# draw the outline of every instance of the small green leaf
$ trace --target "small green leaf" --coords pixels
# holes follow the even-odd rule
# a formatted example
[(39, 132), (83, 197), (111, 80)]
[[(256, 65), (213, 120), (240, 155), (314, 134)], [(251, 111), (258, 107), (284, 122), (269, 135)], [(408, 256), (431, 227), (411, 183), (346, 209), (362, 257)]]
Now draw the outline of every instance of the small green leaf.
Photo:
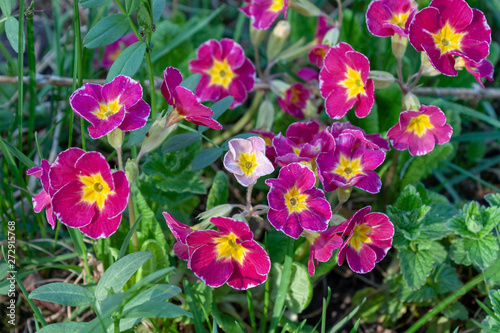
[[(212, 119), (217, 120), (224, 112), (228, 110), (233, 101), (234, 97), (232, 96), (228, 96), (224, 98), (215, 103), (210, 107), (213, 112), (213, 114)], [(203, 133), (209, 128), (208, 127), (199, 125), (197, 130)]]
[(488, 293), (490, 301), (491, 301), (493, 310), (497, 315), (500, 314), (500, 290), (498, 289), (496, 290), (490, 290)]
[(156, 24), (161, 16), (165, 7), (166, 3), (166, 0), (153, 0), (153, 5), (152, 3), (153, 9), (152, 7), (153, 13), (153, 23)]
[(145, 126), (134, 131), (130, 134), (129, 139), (127, 143), (130, 146), (136, 145), (144, 140), (146, 134), (152, 126), (153, 122), (148, 122)]
[(239, 134), (227, 140), (221, 145), (221, 149), (225, 151), (228, 151), (229, 149), (229, 142), (234, 139), (247, 139), (251, 137), (258, 136), (258, 134), (252, 133), (242, 133), (244, 134)]
[(216, 174), (211, 188), (207, 199), (206, 210), (208, 210), (218, 205), (221, 205), (227, 202), (229, 194), (229, 188), (228, 190), (229, 183), (227, 175), (224, 171), (219, 170)]
[(491, 230), (500, 222), (500, 209), (496, 207), (492, 207), (486, 208), (481, 206), (476, 202), (473, 201), (464, 205), (463, 209), (454, 218), (450, 219), (446, 225), (447, 227), (463, 237), (478, 239), (490, 234)]
[(255, 127), (260, 129), (263, 128), (269, 132), (272, 128), (272, 124), (273, 126), (275, 112), (273, 104), (268, 100), (267, 99), (263, 101), (259, 107), (257, 116), (256, 125)]
[(197, 73), (194, 73), (182, 81), (181, 86), (182, 86), (191, 91), (194, 92), (195, 89), (198, 83), (201, 78), (201, 74)]
[(22, 163), (28, 168), (32, 168), (37, 166), (34, 162), (21, 152), (15, 147), (13, 145), (6, 141), (2, 138), (0, 138), (0, 139), (7, 149)]
[(133, 14), (138, 9), (140, 2), (140, 0), (126, 0), (125, 3), (125, 5), (126, 11), (129, 16)]
[(409, 288), (413, 290), (417, 290), (426, 283), (428, 277), (436, 261), (431, 250), (431, 244), (427, 243), (417, 245), (417, 251), (415, 252), (407, 248), (400, 249), (398, 253), (398, 257), (400, 261), (401, 270)]
[(102, 6), (107, 5), (112, 1), (110, 0), (79, 0), (79, 3), (84, 7), (92, 8), (93, 7), (98, 7)]
[(92, 304), (95, 300), (94, 294), (87, 289), (78, 285), (67, 283), (61, 283), (57, 282), (44, 285), (34, 290), (29, 296), (30, 299), (34, 299), (44, 301), (60, 304), (67, 306), (82, 306)]
[[(293, 262), (291, 271), (290, 284), (286, 294), (285, 305), (291, 311), (295, 313), (301, 313), (309, 304), (312, 298), (312, 284), (305, 266), (297, 262)], [(274, 273), (276, 277), (272, 279), (276, 284), (274, 288), (276, 293), (278, 289), (278, 284), (281, 280), (281, 276), (283, 267), (281, 264), (273, 266)]]
[(192, 169), (195, 170), (199, 170), (204, 168), (208, 166), (214, 162), (221, 156), (224, 151), (222, 149), (218, 148), (211, 148), (203, 150), (193, 159), (192, 165)]
[(124, 35), (128, 31), (129, 27), (129, 21), (126, 15), (122, 14), (113, 14), (103, 18), (94, 26), (90, 30), (85, 37), (83, 42), (85, 47), (90, 48), (95, 48), (108, 45), (114, 42)]
[[(11, 16), (6, 19), (5, 24), (5, 31), (10, 44), (16, 53), (19, 53), (18, 47), (19, 45), (19, 23), (17, 19)], [(24, 39), (23, 42), (23, 48), (20, 53), (24, 53), (25, 43)]]
[(475, 239), (465, 238), (463, 239), (464, 245), (463, 245), (469, 258), (473, 264), (477, 265), (481, 270), (484, 270), (491, 266), (494, 263), (498, 256), (499, 246), (496, 238), (492, 235), (489, 235), (480, 239)]
[(121, 291), (125, 284), (136, 271), (152, 256), (151, 253), (143, 252), (135, 252), (124, 257), (112, 264), (104, 273), (96, 287), (95, 294), (98, 301), (104, 300), (108, 295), (109, 291), (111, 291), (115, 294)]
[(181, 291), (180, 287), (163, 284), (159, 284), (154, 286), (139, 293), (126, 304), (123, 309), (124, 312), (129, 310), (139, 305), (143, 304), (147, 302), (162, 302), (180, 293)]
[(485, 196), (485, 200), (489, 203), (490, 206), (493, 206), (500, 207), (500, 194), (496, 193), (491, 193)]
[(74, 333), (79, 332), (83, 329), (85, 329), (88, 324), (89, 323), (81, 322), (66, 322), (62, 323), (59, 323), (48, 325), (44, 327), (39, 330), (37, 330), (37, 333), (66, 333), (70, 332)]
[(0, 0), (0, 8), (3, 15), (7, 17), (11, 15), (12, 11), (12, 0)]
[(431, 276), (433, 282), (432, 286), (434, 290), (435, 290), (437, 294), (444, 294), (455, 291), (460, 288), (462, 284), (459, 279), (459, 277), (455, 269), (451, 265), (447, 264), (443, 264), (436, 267)]
[(451, 245), (450, 250), (450, 258), (456, 263), (461, 265), (470, 266), (472, 263), (467, 254), (467, 253), (464, 248), (464, 240), (463, 238), (459, 238)]
[(459, 320), (466, 321), (468, 318), (468, 313), (467, 309), (462, 303), (458, 302), (456, 302), (449, 306), (444, 310), (443, 309), (443, 314), (448, 318), (454, 320)]
[(131, 77), (135, 74), (140, 67), (142, 63), (146, 49), (146, 45), (143, 41), (139, 41), (129, 46), (124, 50), (119, 55), (113, 63), (109, 71), (107, 76), (106, 81), (109, 82), (119, 75), (123, 75)]
[(172, 137), (165, 143), (161, 149), (163, 153), (171, 153), (185, 148), (189, 146), (199, 140), (202, 136), (202, 134), (198, 132), (190, 132), (176, 135)]

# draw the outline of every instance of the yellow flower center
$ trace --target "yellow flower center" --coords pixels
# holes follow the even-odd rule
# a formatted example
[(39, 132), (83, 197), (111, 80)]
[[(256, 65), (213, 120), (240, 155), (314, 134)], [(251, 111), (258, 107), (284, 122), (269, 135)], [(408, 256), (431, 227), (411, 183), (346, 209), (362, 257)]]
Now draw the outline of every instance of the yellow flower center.
[(342, 155), (339, 163), (333, 171), (333, 173), (335, 173), (342, 176), (348, 180), (359, 174), (364, 174), (360, 161), (362, 157), (355, 159), (351, 160), (346, 157)]
[(456, 50), (461, 50), (461, 46), (460, 44), (462, 39), (466, 33), (456, 33), (452, 27), (447, 22), (439, 32), (435, 34), (431, 34), (433, 37), (437, 48), (440, 49), (441, 55)]
[(410, 13), (411, 12), (405, 12), (407, 13), (403, 13), (397, 14), (393, 13), (392, 18), (386, 22), (388, 23), (396, 25), (402, 29), (404, 29), (406, 24), (406, 22)]
[(301, 149), (299, 148), (293, 147), (293, 152), (294, 150), (295, 155), (300, 156)]
[(118, 99), (116, 100), (111, 102), (107, 104), (100, 104), (99, 106), (99, 110), (93, 113), (100, 119), (106, 119), (111, 116), (115, 114), (120, 110), (121, 106), (119, 103)]
[(344, 80), (339, 83), (347, 89), (348, 95), (348, 99), (355, 97), (360, 94), (365, 94), (364, 84), (361, 78), (361, 72), (357, 71), (350, 67), (347, 67), (347, 72)]
[(251, 153), (240, 153), (239, 158), (238, 166), (240, 166), (241, 170), (244, 172), (246, 176), (248, 176), (255, 171), (255, 169), (258, 165), (257, 161), (256, 160), (256, 155), (255, 153), (249, 154)]
[(289, 214), (293, 212), (300, 212), (307, 209), (307, 206), (306, 201), (308, 197), (308, 195), (300, 193), (296, 186), (295, 186), (291, 189), (284, 195), (285, 201)]
[(211, 69), (209, 70), (209, 74), (211, 78), (210, 85), (218, 85), (222, 86), (227, 89), (236, 75), (232, 70), (228, 63), (226, 58), (221, 62), (214, 59), (214, 63)]
[(244, 259), (245, 255), (248, 250), (236, 242), (237, 236), (233, 233), (229, 234), (215, 239), (214, 241), (218, 243), (216, 247), (218, 252), (217, 260), (224, 259), (229, 259), (233, 258), (237, 260), (240, 264)]
[(112, 52), (109, 56), (110, 60), (115, 61), (119, 55), (120, 55), (122, 51), (121, 49), (117, 49), (116, 51)]
[(353, 234), (349, 241), (349, 245), (354, 248), (358, 253), (360, 249), (361, 249), (364, 243), (369, 243), (371, 242), (371, 238), (369, 236), (371, 232), (372, 227), (362, 224), (360, 225), (356, 225), (353, 230)]
[(295, 103), (299, 102), (299, 97), (300, 93), (298, 89), (292, 88), (291, 91), (292, 95), (290, 101), (293, 104), (297, 104)]
[(101, 211), (104, 206), (105, 200), (107, 196), (114, 193), (114, 191), (111, 191), (109, 185), (105, 182), (100, 173), (89, 176), (79, 176), (80, 180), (83, 184), (82, 191), (82, 197), (81, 201), (85, 201), (91, 203), (96, 203)]
[(420, 137), (425, 134), (428, 129), (431, 129), (435, 127), (430, 123), (430, 119), (428, 115), (423, 114), (416, 117), (411, 120), (407, 127), (407, 132), (411, 132), (415, 133)]
[(284, 7), (284, 0), (273, 0), (273, 2), (270, 8), (269, 9), (270, 11), (277, 12), (281, 11)]

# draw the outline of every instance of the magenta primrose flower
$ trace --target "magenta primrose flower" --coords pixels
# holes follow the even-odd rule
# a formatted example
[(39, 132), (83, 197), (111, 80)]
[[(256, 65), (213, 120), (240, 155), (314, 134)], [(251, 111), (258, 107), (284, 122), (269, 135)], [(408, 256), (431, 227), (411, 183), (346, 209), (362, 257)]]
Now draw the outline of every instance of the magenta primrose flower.
[(465, 67), (468, 72), (472, 74), (477, 81), (483, 88), (485, 87), (481, 79), (484, 78), (489, 81), (493, 81), (494, 68), (492, 63), (486, 59), (482, 61), (479, 65), (474, 64), (474, 63), (467, 59), (460, 57), (456, 59), (455, 69), (461, 69)]
[(394, 233), (394, 226), (386, 215), (381, 213), (370, 213), (372, 207), (368, 206), (359, 210), (348, 220), (337, 226), (337, 232), (342, 232), (342, 237), (348, 236), (340, 248), (338, 255), (338, 264), (342, 265), (346, 257), (349, 266), (355, 273), (366, 273), (370, 271), (375, 267), (375, 263), (380, 262), (386, 255), (389, 250), (392, 246), (392, 240)]
[(316, 29), (314, 39), (314, 43), (318, 45), (323, 43), (323, 40), (327, 32), (334, 28), (336, 26), (334, 25), (330, 25), (328, 24), (329, 20), (327, 16), (322, 15), (318, 17)]
[(334, 226), (322, 232), (317, 232), (306, 230), (305, 229), (303, 233), (306, 238), (310, 244), (310, 248), (308, 264), (308, 271), (311, 277), (315, 274), (315, 266), (318, 265), (318, 262), (327, 262), (332, 256), (334, 250), (339, 248), (343, 243), (342, 237), (340, 235), (337, 230), (337, 226)]
[(314, 172), (305, 166), (298, 163), (292, 163), (282, 168), (277, 179), (267, 179), (266, 184), (271, 187), (267, 195), (269, 206), (268, 219), (271, 224), (278, 230), (293, 238), (298, 239), (305, 229), (313, 231), (323, 231), (327, 229), (332, 213), (330, 205), (326, 199), (323, 191), (314, 187), (316, 180)]
[(109, 45), (105, 46), (103, 56), (101, 63), (102, 68), (110, 68), (114, 62), (124, 49), (129, 46), (137, 42), (138, 42), (137, 36), (132, 32), (130, 32)]
[(408, 37), (408, 32), (409, 26), (417, 10), (417, 3), (413, 0), (378, 0), (370, 3), (366, 13), (366, 21), (369, 31), (374, 35), (380, 37), (389, 37), (397, 34), (403, 37)]
[(233, 139), (229, 141), (229, 150), (224, 157), (223, 165), (229, 171), (234, 174), (238, 182), (242, 185), (246, 187), (256, 182), (258, 178), (271, 173), (274, 171), (274, 167), (270, 160), (266, 156), (266, 144), (263, 138), (255, 136), (247, 139)]
[(337, 138), (337, 145), (334, 153), (321, 153), (316, 160), (317, 164), (319, 177), (325, 191), (330, 192), (335, 190), (339, 187), (357, 187), (371, 193), (379, 193), (382, 184), (381, 180), (377, 173), (373, 170), (379, 166), (385, 159), (385, 152), (379, 149), (368, 148), (366, 140), (364, 141), (351, 132), (344, 132)]
[(120, 75), (103, 86), (96, 84), (87, 83), (73, 93), (70, 97), (69, 101), (72, 108), (77, 114), (89, 122), (93, 125), (88, 127), (89, 133), (91, 138), (96, 139), (105, 135), (117, 128), (123, 131), (132, 131), (142, 127), (146, 124), (148, 118), (150, 113), (150, 107), (142, 98), (143, 93), (141, 85), (136, 81), (124, 75)]
[(238, 9), (248, 17), (249, 17), (252, 23), (252, 26), (256, 29), (264, 30), (270, 28), (275, 19), (283, 12), (286, 19), (287, 15), (288, 0), (246, 0), (244, 1), (249, 4)]
[(266, 281), (270, 268), (270, 258), (266, 252), (253, 238), (253, 234), (246, 223), (235, 219), (223, 217), (214, 217), (209, 220), (220, 230), (196, 230), (186, 236), (186, 244), (193, 249), (189, 259), (189, 266), (193, 273), (209, 286), (214, 287), (219, 287), (226, 283), (234, 289), (245, 290), (261, 284)]
[(374, 149), (380, 149), (386, 151), (390, 151), (390, 146), (388, 140), (384, 139), (380, 134), (376, 133), (372, 134), (368, 134), (361, 128), (351, 124), (348, 120), (345, 122), (336, 122), (331, 125), (330, 130), (334, 138), (337, 140), (341, 133), (347, 132), (351, 133), (361, 140), (365, 146)]
[(491, 40), (491, 30), (483, 13), (476, 9), (472, 9), (465, 0), (432, 0), (429, 6), (416, 14), (410, 26), (409, 37), (410, 42), (417, 51), (423, 51), (427, 54), (432, 65), (437, 71), (449, 76), (457, 76), (457, 71), (454, 67), (455, 63), (455, 56), (463, 57), (478, 65), (488, 56)]
[(452, 127), (446, 123), (446, 116), (437, 106), (428, 106), (422, 105), (419, 111), (405, 111), (401, 112), (398, 123), (389, 130), (387, 135), (395, 149), (402, 150), (408, 149), (411, 155), (416, 156), (425, 155), (434, 149), (435, 144), (443, 144), (450, 141), (453, 131)]
[(309, 53), (308, 52), (308, 57), (309, 61), (317, 66), (321, 69), (323, 67), (324, 63), (324, 59), (330, 48), (330, 46), (326, 44), (321, 44), (313, 47)]
[(349, 44), (343, 43), (339, 43), (328, 51), (324, 59), (324, 64), (320, 71), (319, 80), (321, 96), (326, 99), (325, 104), (326, 111), (329, 116), (334, 119), (339, 119), (346, 115), (349, 110), (355, 105), (355, 115), (360, 118), (366, 117), (370, 112), (374, 103), (374, 85), (373, 80), (368, 78), (370, 69), (369, 59), (362, 54), (353, 50)]
[(42, 189), (39, 193), (32, 197), (33, 210), (37, 213), (39, 213), (44, 209), (46, 209), (46, 215), (47, 221), (51, 226), (53, 230), (56, 225), (56, 217), (53, 211), (51, 201), (51, 197), (54, 193), (53, 189), (50, 187), (49, 180), (49, 173), (50, 165), (47, 160), (43, 159), (40, 166), (34, 167), (27, 170), (26, 174), (31, 176), (35, 176), (41, 180)]
[(210, 108), (205, 106), (200, 103), (195, 95), (187, 88), (180, 86), (183, 78), (179, 70), (173, 67), (167, 67), (163, 73), (163, 82), (161, 86), (161, 91), (168, 104), (173, 106), (173, 110), (169, 115), (167, 121), (167, 127), (177, 123), (183, 118), (192, 123), (209, 127), (218, 130), (222, 129), (222, 125), (212, 118), (213, 112)]
[(188, 262), (190, 252), (188, 247), (186, 241), (187, 236), (195, 230), (191, 227), (177, 221), (172, 215), (167, 212), (163, 212), (163, 215), (166, 221), (167, 226), (168, 226), (175, 238), (176, 242), (173, 247), (174, 253), (181, 259)]
[(197, 51), (197, 58), (189, 61), (189, 71), (202, 74), (201, 78), (195, 90), (195, 94), (199, 97), (201, 101), (217, 101), (227, 96), (233, 96), (234, 99), (230, 107), (233, 108), (243, 103), (247, 97), (247, 92), (251, 91), (255, 83), (256, 75), (255, 67), (252, 63), (245, 55), (242, 47), (233, 40), (225, 38), (219, 41), (212, 39), (202, 44)]
[(323, 152), (333, 152), (335, 148), (335, 140), (328, 130), (319, 131), (319, 125), (316, 121), (311, 121), (306, 123), (299, 122), (291, 124), (286, 131), (286, 137), (279, 133), (273, 140), (273, 145), (277, 154), (276, 163), (281, 166), (285, 166), (291, 163), (298, 162), (308, 162), (313, 166), (315, 158)]
[(303, 111), (307, 105), (307, 101), (310, 97), (310, 91), (301, 83), (295, 83), (286, 90), (284, 98), (280, 97), (277, 97), (277, 101), (279, 105), (284, 112), (289, 114), (296, 118), (301, 119), (305, 118)]
[(116, 232), (121, 221), (122, 213), (127, 206), (129, 195), (129, 184), (124, 171), (111, 172), (109, 165), (104, 156), (97, 152), (87, 152), (78, 148), (70, 148), (60, 153), (50, 168), (49, 173), (49, 181), (53, 194), (51, 202), (54, 214), (61, 223), (71, 228), (79, 228), (81, 232), (91, 238), (106, 238)]

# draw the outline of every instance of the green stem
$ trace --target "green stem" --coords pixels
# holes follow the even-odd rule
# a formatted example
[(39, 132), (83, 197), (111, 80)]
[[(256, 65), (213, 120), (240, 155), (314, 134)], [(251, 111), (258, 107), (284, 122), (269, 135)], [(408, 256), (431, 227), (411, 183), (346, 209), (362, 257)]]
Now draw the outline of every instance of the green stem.
[(252, 295), (251, 290), (247, 289), (246, 293), (247, 295), (247, 299), (248, 309), (250, 317), (251, 324), (252, 328), (252, 332), (255, 333), (257, 332), (256, 321), (253, 304)]
[(30, 151), (32, 147), (33, 140), (34, 126), (35, 115), (36, 99), (37, 98), (36, 91), (36, 67), (34, 37), (34, 31), (33, 14), (34, 2), (32, 1), (28, 10), (26, 13), (27, 23), (27, 43), (28, 57), (29, 77), (30, 81), (29, 88), (29, 92), (30, 96), (29, 105), (28, 132), (28, 151)]
[[(187, 130), (191, 132), (198, 132), (197, 130), (185, 125), (179, 123), (178, 126), (180, 128)], [(218, 148), (220, 148), (219, 145), (218, 145), (211, 140), (211, 139), (204, 135), (205, 134), (200, 133), (203, 139), (204, 139), (213, 145)]]
[(479, 274), (459, 289), (454, 293), (447, 297), (432, 310), (425, 315), (421, 318), (408, 329), (405, 333), (415, 333), (418, 329), (424, 325), (432, 318), (443, 310), (449, 305), (459, 298), (464, 295), (472, 289), (483, 280), (484, 276), (483, 274)]
[[(128, 204), (129, 216), (129, 220), (131, 229), (134, 225), (136, 220), (135, 219), (135, 214), (132, 190), (130, 193)], [(132, 241), (133, 247), (135, 252), (139, 251), (139, 245), (136, 231), (132, 236)]]
[(151, 102), (152, 119), (156, 119), (156, 98), (154, 82), (154, 76), (151, 58), (151, 51), (148, 49), (146, 53), (146, 57), (148, 70), (150, 86)]
[[(18, 147), (19, 151), (23, 151), (22, 129), (23, 113), (23, 108), (24, 94), (23, 90), (24, 58), (24, 54), (23, 50), (24, 46), (24, 10), (25, 4), (24, 0), (20, 0), (19, 5), (19, 10), (20, 14), (19, 16), (18, 37), (18, 74), (18, 115), (17, 113), (18, 121)], [(19, 170), (23, 169), (21, 161), (19, 164)]]
[(271, 324), (268, 333), (274, 333), (278, 325), (281, 316), (285, 301), (286, 295), (290, 282), (291, 274), (293, 259), (293, 251), (294, 241), (291, 237), (287, 241), (288, 243), (283, 268), (281, 275), (281, 279), (278, 290), (275, 303), (273, 309)]

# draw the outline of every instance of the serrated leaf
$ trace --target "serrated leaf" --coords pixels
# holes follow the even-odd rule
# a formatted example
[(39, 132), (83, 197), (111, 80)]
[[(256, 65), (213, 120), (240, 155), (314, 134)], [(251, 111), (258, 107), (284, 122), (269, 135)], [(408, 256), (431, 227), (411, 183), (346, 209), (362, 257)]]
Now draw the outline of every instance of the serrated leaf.
[(500, 222), (500, 209), (493, 207), (486, 208), (481, 206), (476, 202), (473, 201), (464, 205), (463, 209), (453, 218), (447, 222), (446, 226), (461, 236), (470, 238), (479, 239), (489, 234), (494, 227)]
[(465, 239), (462, 238), (458, 239), (451, 245), (450, 250), (450, 257), (455, 263), (467, 266), (470, 266), (472, 263), (469, 258), (464, 248), (464, 240)]
[(128, 31), (129, 27), (129, 21), (126, 15), (122, 14), (112, 14), (101, 19), (96, 25), (91, 28), (85, 37), (83, 42), (85, 47), (90, 48), (95, 48), (108, 45), (114, 42), (124, 35)]
[(500, 290), (496, 289), (498, 290), (490, 290), (488, 293), (489, 298), (492, 304), (492, 308), (496, 315), (500, 314)]
[(113, 63), (107, 75), (106, 82), (112, 81), (115, 77), (119, 75), (123, 75), (131, 77), (135, 74), (140, 67), (142, 63), (146, 49), (146, 45), (143, 41), (139, 41), (129, 46), (124, 50), (119, 55)]
[(401, 210), (406, 211), (411, 211), (420, 209), (423, 203), (420, 194), (417, 190), (415, 186), (411, 185), (407, 185), (403, 190), (396, 202), (396, 207)]
[(472, 263), (476, 265), (482, 270), (484, 270), (491, 266), (494, 263), (498, 256), (499, 246), (496, 238), (493, 235), (489, 235), (483, 238), (479, 239), (463, 238), (464, 245), (463, 245), (468, 257)]
[(163, 145), (162, 150), (163, 153), (171, 153), (185, 148), (189, 146), (199, 140), (202, 136), (202, 134), (198, 132), (190, 132), (176, 135), (172, 137)]
[(462, 284), (459, 279), (459, 277), (456, 271), (453, 267), (448, 264), (443, 264), (445, 265), (440, 265), (436, 267), (431, 276), (433, 283), (432, 287), (433, 287), (437, 294), (443, 294), (447, 293), (452, 292), (460, 288)]
[(454, 320), (460, 320), (464, 321), (468, 319), (468, 313), (467, 309), (463, 304), (459, 302), (455, 302), (444, 310), (443, 309), (443, 314), (448, 318)]
[(244, 134), (239, 134), (227, 140), (221, 145), (221, 149), (225, 151), (228, 151), (229, 149), (229, 142), (234, 139), (249, 139), (247, 138), (258, 136), (258, 134), (252, 133), (242, 133)]
[(500, 285), (500, 255), (491, 266), (484, 272), (484, 276), (486, 281), (489, 285)]
[(438, 204), (431, 204), (431, 208), (429, 212), (425, 217), (420, 228), (420, 234), (417, 239), (419, 242), (426, 241), (430, 241), (442, 239), (452, 233), (450, 229), (446, 227), (446, 224), (449, 219), (459, 212), (450, 204), (436, 203)]
[(152, 254), (152, 257), (142, 265), (138, 272), (137, 280), (147, 276), (156, 271), (169, 267), (169, 261), (168, 256), (165, 250), (165, 246), (161, 244), (156, 240), (152, 239), (148, 239), (143, 243), (141, 247), (141, 251), (147, 252)]
[(224, 151), (222, 149), (218, 148), (210, 148), (208, 149), (203, 150), (193, 159), (192, 166), (193, 170), (199, 170), (204, 168), (208, 166), (214, 162), (221, 156)]
[(135, 203), (138, 209), (142, 216), (139, 240), (143, 243), (145, 241), (155, 239), (164, 249), (167, 245), (165, 236), (153, 211), (149, 206), (145, 199), (140, 191), (135, 192)]
[(37, 333), (66, 333), (70, 332), (75, 333), (79, 332), (87, 327), (88, 323), (82, 322), (65, 322), (63, 323), (59, 323), (48, 325), (38, 330), (37, 329)]
[(121, 314), (123, 318), (173, 318), (183, 316), (187, 316), (191, 317), (192, 315), (178, 306), (170, 303), (162, 302), (147, 302), (131, 308)]
[(80, 5), (81, 5), (84, 7), (92, 8), (93, 7), (98, 7), (106, 5), (110, 3), (112, 1), (110, 0), (79, 0)]
[(125, 3), (125, 5), (126, 11), (129, 16), (133, 14), (138, 9), (140, 2), (140, 0), (126, 0)]
[(426, 244), (417, 245), (417, 251), (415, 252), (409, 249), (405, 248), (399, 250), (398, 255), (403, 276), (408, 286), (412, 290), (417, 290), (426, 283), (428, 277), (436, 261), (430, 249), (430, 245)]
[(6, 17), (10, 16), (12, 12), (12, 0), (0, 0), (0, 7), (2, 14)]
[(44, 285), (34, 290), (29, 296), (30, 299), (34, 299), (44, 301), (60, 304), (67, 306), (82, 306), (92, 304), (95, 300), (94, 295), (87, 289), (78, 285), (67, 283), (61, 283), (57, 282)]
[(491, 193), (485, 196), (485, 200), (487, 201), (490, 206), (500, 207), (500, 194), (496, 193)]
[[(232, 96), (228, 96), (224, 98), (213, 104), (210, 108), (213, 112), (213, 114), (212, 119), (217, 120), (224, 112), (228, 110), (234, 99), (234, 97)], [(197, 130), (203, 133), (210, 127), (203, 126), (199, 125)]]
[[(9, 43), (16, 53), (19, 53), (19, 23), (17, 19), (11, 16), (9, 16), (6, 20), (4, 24), (5, 30)], [(24, 53), (25, 45), (25, 41), (23, 38), (23, 44), (22, 48), (21, 53)]]
[(121, 291), (125, 284), (136, 271), (152, 256), (151, 253), (143, 252), (135, 252), (120, 259), (110, 266), (104, 273), (96, 287), (95, 291), (95, 295), (98, 301), (104, 300), (108, 295), (109, 291), (111, 291), (115, 294)]
[(224, 171), (219, 170), (216, 174), (213, 181), (212, 186), (208, 195), (206, 207), (206, 211), (216, 206), (221, 205), (227, 202), (229, 194), (229, 188), (228, 190), (229, 183), (227, 175)]
[[(165, 192), (169, 191), (173, 192), (182, 193), (186, 192), (190, 193), (199, 194), (206, 194), (206, 188), (204, 183), (202, 179), (197, 176), (193, 173), (185, 173), (186, 178), (179, 178), (178, 176), (170, 177), (165, 177), (158, 179), (155, 186)], [(193, 176), (186, 177), (191, 174)]]

